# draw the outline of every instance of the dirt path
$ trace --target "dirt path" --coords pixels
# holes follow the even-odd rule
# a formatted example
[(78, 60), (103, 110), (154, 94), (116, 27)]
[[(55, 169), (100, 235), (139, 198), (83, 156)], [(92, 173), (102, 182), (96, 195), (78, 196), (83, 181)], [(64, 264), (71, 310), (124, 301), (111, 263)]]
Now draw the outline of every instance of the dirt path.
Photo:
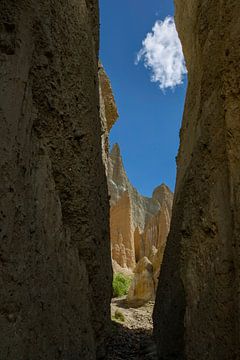
[(152, 333), (152, 314), (154, 303), (151, 302), (141, 307), (137, 308), (128, 307), (128, 306), (124, 298), (120, 299), (113, 299), (112, 304), (112, 318), (114, 318), (117, 311), (124, 316), (124, 322), (118, 323), (115, 321), (112, 322), (113, 329), (111, 338), (109, 342), (109, 347), (107, 360), (157, 360), (156, 349), (151, 337)]

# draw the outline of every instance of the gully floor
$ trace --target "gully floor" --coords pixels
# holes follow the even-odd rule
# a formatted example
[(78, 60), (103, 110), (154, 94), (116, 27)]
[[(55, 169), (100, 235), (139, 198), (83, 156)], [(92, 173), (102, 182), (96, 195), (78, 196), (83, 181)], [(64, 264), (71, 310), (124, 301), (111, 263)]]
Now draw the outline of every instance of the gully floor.
[(113, 329), (111, 338), (108, 347), (108, 355), (107, 360), (157, 360), (156, 349), (153, 341), (152, 340), (152, 314), (154, 303), (152, 302), (138, 308), (129, 307), (126, 302), (125, 298), (118, 299), (113, 299), (111, 307), (112, 313), (112, 319), (115, 315), (116, 311), (124, 316), (124, 322), (120, 323), (113, 321), (112, 324)]

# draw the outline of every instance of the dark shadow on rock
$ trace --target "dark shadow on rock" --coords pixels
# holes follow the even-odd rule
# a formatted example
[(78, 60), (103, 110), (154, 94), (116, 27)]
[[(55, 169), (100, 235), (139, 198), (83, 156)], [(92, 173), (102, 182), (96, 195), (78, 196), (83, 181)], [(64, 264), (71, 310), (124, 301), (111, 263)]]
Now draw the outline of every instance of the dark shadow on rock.
[(123, 298), (114, 298), (113, 300), (114, 304), (115, 304), (120, 308), (122, 308), (127, 309), (131, 307), (129, 305), (126, 298), (125, 297)]
[(126, 298), (113, 298), (114, 302), (118, 307), (126, 309), (133, 308), (139, 308), (147, 304), (147, 302), (142, 301), (138, 300), (140, 301), (129, 302)]
[(157, 360), (156, 347), (152, 337), (152, 332), (148, 330), (140, 329), (130, 329), (124, 326), (124, 324), (117, 323), (113, 321), (112, 324), (112, 329), (111, 336), (108, 342), (108, 349), (107, 356), (106, 360)]

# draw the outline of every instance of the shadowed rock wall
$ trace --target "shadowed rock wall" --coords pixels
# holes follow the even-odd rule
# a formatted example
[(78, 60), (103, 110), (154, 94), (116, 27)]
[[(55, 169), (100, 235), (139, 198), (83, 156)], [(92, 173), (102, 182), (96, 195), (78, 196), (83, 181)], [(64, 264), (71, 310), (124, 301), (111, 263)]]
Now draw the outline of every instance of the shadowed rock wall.
[(189, 83), (181, 135), (181, 143), (177, 162), (178, 168), (171, 229), (164, 256), (154, 313), (154, 331), (161, 359), (169, 359), (173, 357), (178, 359), (205, 360), (212, 359), (227, 360), (240, 359), (239, 319), (239, 293), (240, 281), (239, 277), (240, 213), (240, 76), (239, 68), (240, 54), (240, 4), (238, 0), (226, 1), (192, 1), (175, 0), (176, 8), (176, 22), (182, 42), (189, 73)]
[(1, 332), (0, 347), (1, 359), (18, 360), (33, 359), (95, 359), (104, 356), (104, 343), (109, 321), (109, 306), (111, 294), (111, 266), (108, 219), (109, 215), (108, 194), (101, 148), (101, 123), (99, 114), (98, 63), (98, 1), (28, 0), (1, 0), (0, 5), (0, 223), (0, 326)]

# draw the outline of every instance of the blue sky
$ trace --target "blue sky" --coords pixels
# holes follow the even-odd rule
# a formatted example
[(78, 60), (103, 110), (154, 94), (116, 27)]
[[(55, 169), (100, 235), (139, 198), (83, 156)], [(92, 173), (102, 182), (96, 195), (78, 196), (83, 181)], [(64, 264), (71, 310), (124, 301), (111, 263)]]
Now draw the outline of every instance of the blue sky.
[(173, 16), (174, 12), (173, 2), (169, 0), (153, 0), (149, 1), (139, 0), (100, 0), (101, 22), (101, 36), (100, 57), (106, 71), (110, 78), (120, 117), (110, 133), (111, 144), (118, 142), (120, 146), (126, 171), (131, 182), (143, 195), (150, 196), (154, 188), (163, 182), (167, 184), (174, 191), (176, 168), (175, 159), (179, 144), (179, 131), (182, 117), (186, 87), (186, 78), (183, 85), (176, 86), (174, 90), (166, 89), (164, 93), (159, 89), (159, 83), (151, 82), (151, 73), (141, 61), (137, 66), (135, 63), (137, 56), (142, 47), (142, 43), (146, 36), (152, 29), (156, 21), (165, 19), (168, 15)]

